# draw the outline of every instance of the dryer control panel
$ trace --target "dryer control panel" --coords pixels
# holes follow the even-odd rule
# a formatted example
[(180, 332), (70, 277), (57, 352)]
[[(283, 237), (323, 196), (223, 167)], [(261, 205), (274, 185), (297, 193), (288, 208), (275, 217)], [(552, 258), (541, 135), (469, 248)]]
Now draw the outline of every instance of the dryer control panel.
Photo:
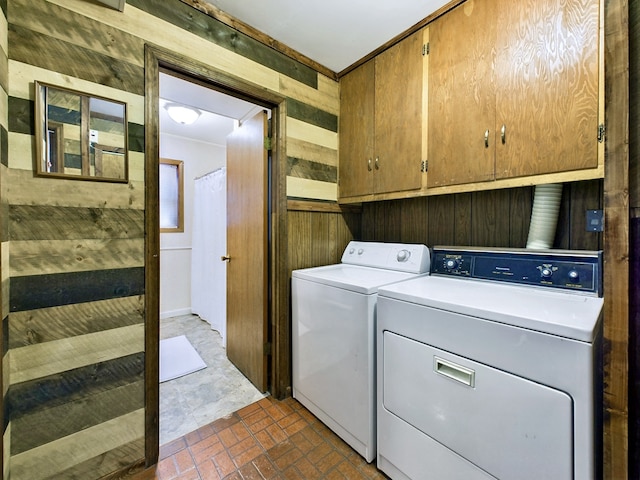
[(602, 251), (540, 250), (514, 249), (480, 249), (469, 247), (434, 247), (431, 274), (505, 282), (515, 284), (529, 285), (575, 291), (594, 295), (602, 296)]

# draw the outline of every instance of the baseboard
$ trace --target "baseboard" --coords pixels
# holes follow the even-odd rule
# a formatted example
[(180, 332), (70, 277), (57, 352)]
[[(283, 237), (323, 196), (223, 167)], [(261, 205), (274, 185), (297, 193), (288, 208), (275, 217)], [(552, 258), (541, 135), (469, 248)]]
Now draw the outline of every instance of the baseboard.
[(169, 311), (161, 312), (160, 313), (160, 320), (173, 317), (192, 314), (192, 311), (190, 307), (188, 308), (178, 309)]

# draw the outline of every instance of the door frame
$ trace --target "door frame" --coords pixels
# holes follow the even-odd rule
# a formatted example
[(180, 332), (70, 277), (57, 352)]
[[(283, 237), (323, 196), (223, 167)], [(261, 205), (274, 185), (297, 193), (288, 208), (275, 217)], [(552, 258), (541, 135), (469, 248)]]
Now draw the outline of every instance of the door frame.
[(270, 218), (269, 269), (269, 335), (271, 339), (271, 357), (268, 386), (272, 397), (281, 398), (290, 394), (289, 283), (288, 279), (287, 260), (286, 133), (286, 97), (205, 64), (171, 51), (147, 43), (145, 47), (145, 321), (145, 463), (147, 467), (157, 463), (159, 452), (159, 322), (160, 235), (159, 230), (159, 75), (161, 70), (166, 70), (188, 81), (206, 86), (271, 109), (272, 113), (271, 170), (270, 187)]

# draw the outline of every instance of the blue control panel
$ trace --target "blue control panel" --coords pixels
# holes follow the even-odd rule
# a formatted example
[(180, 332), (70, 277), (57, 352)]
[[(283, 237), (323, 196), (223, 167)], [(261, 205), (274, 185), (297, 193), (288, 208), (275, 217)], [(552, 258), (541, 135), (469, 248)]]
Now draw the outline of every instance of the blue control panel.
[(431, 265), (431, 274), (530, 285), (576, 291), (602, 296), (602, 251), (537, 250), (517, 249), (481, 249), (461, 247), (434, 247)]

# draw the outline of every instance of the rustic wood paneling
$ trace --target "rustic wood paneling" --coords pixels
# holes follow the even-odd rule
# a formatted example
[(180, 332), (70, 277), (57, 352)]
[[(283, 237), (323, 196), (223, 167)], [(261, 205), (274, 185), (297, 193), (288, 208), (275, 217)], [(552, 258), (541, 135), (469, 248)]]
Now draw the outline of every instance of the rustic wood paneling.
[(165, 2), (158, 2), (151, 0), (131, 0), (127, 3), (156, 17), (201, 37), (213, 43), (270, 68), (315, 88), (317, 87), (317, 72), (295, 60), (290, 58), (212, 18), (197, 11), (185, 4), (177, 1)]
[(77, 399), (59, 406), (43, 408), (22, 416), (13, 416), (12, 421), (12, 427), (15, 432), (12, 436), (11, 453), (15, 455), (51, 442), (72, 434), (85, 428), (100, 424), (139, 409), (144, 405), (144, 377), (140, 374), (135, 382), (106, 390)]
[(128, 268), (44, 275), (17, 277), (12, 277), (10, 283), (10, 312), (38, 309), (71, 304), (96, 301), (122, 297), (140, 295), (144, 293), (144, 268), (140, 267)]
[(38, 205), (34, 206), (26, 205), (11, 205), (9, 211), (11, 240), (63, 240), (86, 239), (144, 238), (143, 220), (144, 212), (140, 210), (89, 208), (80, 208)]
[(11, 313), (8, 319), (8, 337), (7, 344), (11, 349), (33, 344), (46, 342), (138, 324), (144, 322), (143, 297), (137, 296), (130, 296), (113, 299), (79, 304), (75, 304)]
[(287, 115), (291, 117), (305, 122), (334, 132), (338, 132), (338, 116), (315, 107), (291, 98), (287, 99)]
[(335, 183), (337, 182), (337, 167), (297, 158), (292, 157), (288, 157), (287, 162), (287, 175), (302, 178), (326, 182)]
[(29, 100), (9, 96), (8, 100), (9, 104), (8, 107), (11, 114), (9, 117), (9, 131), (18, 133), (22, 133), (30, 135), (34, 135), (34, 130), (35, 126), (34, 121), (34, 102)]
[(605, 112), (607, 124), (605, 152), (604, 207), (605, 212), (604, 251), (604, 337), (605, 341), (604, 380), (604, 479), (628, 478), (628, 462), (629, 456), (628, 443), (629, 431), (628, 427), (629, 317), (629, 143), (629, 51), (628, 2), (609, 0), (605, 2), (605, 93), (606, 99)]
[(17, 61), (27, 63), (46, 69), (69, 75), (140, 95), (144, 95), (144, 83), (143, 68), (85, 48), (38, 33), (9, 23), (9, 41), (12, 46), (9, 53), (9, 59)]
[(302, 140), (292, 138), (287, 143), (287, 155), (293, 158), (302, 159), (334, 167), (337, 167), (338, 161), (338, 150), (325, 147)]

